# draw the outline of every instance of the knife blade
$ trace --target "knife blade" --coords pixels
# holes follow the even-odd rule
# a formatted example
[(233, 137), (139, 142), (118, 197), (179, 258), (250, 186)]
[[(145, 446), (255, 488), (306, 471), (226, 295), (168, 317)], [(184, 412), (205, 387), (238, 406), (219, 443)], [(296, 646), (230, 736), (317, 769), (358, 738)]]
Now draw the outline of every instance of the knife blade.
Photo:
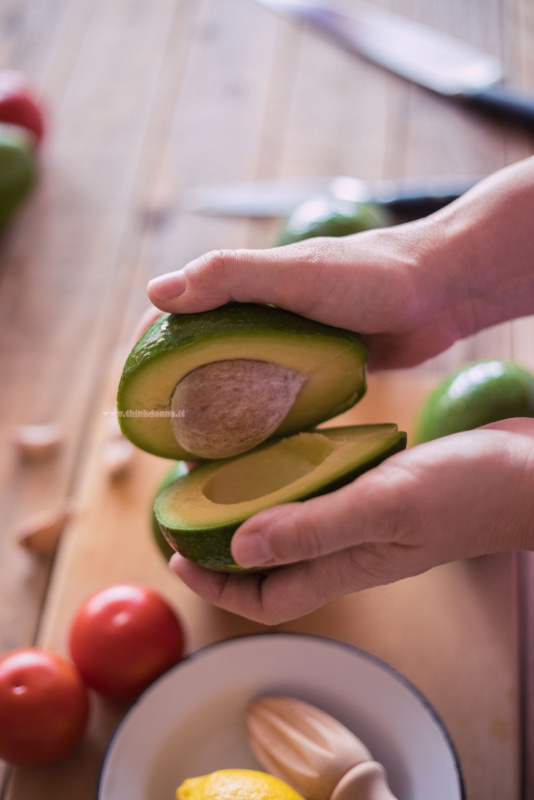
[(534, 127), (534, 98), (505, 87), (501, 82), (503, 77), (501, 65), (498, 59), (467, 43), (417, 22), (363, 2), (351, 6), (350, 14), (336, 8), (333, 4), (317, 3), (312, 0), (254, 0), (258, 4), (276, 12), (310, 23), (345, 48), (391, 71), (436, 93), (514, 120), (530, 127)]
[(480, 176), (440, 176), (395, 180), (365, 181), (348, 176), (325, 178), (307, 178), (282, 181), (268, 180), (253, 182), (218, 184), (191, 188), (184, 193), (181, 204), (183, 210), (196, 213), (219, 216), (270, 217), (287, 217), (300, 204), (315, 194), (328, 193), (340, 199), (355, 202), (372, 202), (386, 207), (395, 214), (417, 217), (423, 216), (441, 208), (464, 193), (480, 180)]

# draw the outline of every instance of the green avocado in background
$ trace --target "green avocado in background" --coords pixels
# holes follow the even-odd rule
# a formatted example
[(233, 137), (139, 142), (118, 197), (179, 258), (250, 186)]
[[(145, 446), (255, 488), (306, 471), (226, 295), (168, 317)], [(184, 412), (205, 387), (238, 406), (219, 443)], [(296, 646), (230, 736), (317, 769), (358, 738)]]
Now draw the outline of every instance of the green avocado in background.
[(277, 245), (287, 245), (313, 237), (324, 236), (338, 237), (361, 232), (375, 228), (386, 227), (393, 224), (393, 219), (389, 214), (376, 204), (359, 202), (339, 198), (329, 194), (320, 194), (310, 198), (296, 208), (289, 218), (285, 222), (279, 235)]
[(447, 375), (430, 394), (422, 406), (416, 423), (415, 436), (416, 443), (422, 443), (454, 433), (473, 429), (500, 420), (517, 417), (534, 417), (534, 375), (517, 364), (502, 360), (495, 359), (484, 361), (478, 361), (463, 367)]
[(4, 124), (0, 124), (0, 227), (10, 220), (31, 193), (37, 181), (37, 167), (33, 153), (34, 139), (28, 132), (16, 126)]

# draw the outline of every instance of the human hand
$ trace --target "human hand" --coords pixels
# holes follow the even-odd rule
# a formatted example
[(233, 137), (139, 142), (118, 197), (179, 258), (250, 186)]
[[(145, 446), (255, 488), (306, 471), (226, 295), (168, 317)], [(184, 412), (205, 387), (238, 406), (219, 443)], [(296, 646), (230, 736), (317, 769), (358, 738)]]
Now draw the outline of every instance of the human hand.
[[(371, 231), (341, 238), (315, 238), (294, 245), (265, 250), (214, 251), (184, 266), (183, 270), (159, 277), (149, 284), (149, 298), (160, 310), (178, 313), (194, 313), (220, 306), (232, 301), (270, 303), (324, 323), (359, 332), (369, 348), (370, 368), (400, 367), (416, 364), (446, 349), (461, 335), (449, 308), (443, 274), (435, 256), (439, 253), (435, 231), (424, 220), (392, 228)], [(153, 317), (146, 317), (144, 326), (153, 321)]]
[(267, 624), (276, 624), (301, 616), (342, 595), (409, 577), (450, 561), (506, 550), (531, 549), (534, 545), (534, 447), (534, 420), (515, 418), (437, 440), (397, 454), (334, 493), (302, 502), (266, 509), (245, 522), (232, 537), (232, 555), (241, 566), (278, 567), (265, 572), (242, 575), (213, 572), (200, 567), (175, 554), (170, 567), (193, 590), (208, 601), (227, 610)]
[[(230, 301), (270, 303), (319, 321), (361, 333), (369, 348), (370, 368), (395, 368), (414, 365), (448, 348), (453, 342), (499, 322), (534, 313), (531, 222), (534, 199), (534, 157), (494, 173), (456, 201), (423, 220), (340, 238), (315, 238), (293, 245), (267, 250), (214, 251), (186, 265), (183, 270), (158, 277), (149, 284), (149, 298), (159, 310), (180, 313), (194, 313), (220, 306)], [(147, 316), (138, 330), (141, 334), (155, 316)]]

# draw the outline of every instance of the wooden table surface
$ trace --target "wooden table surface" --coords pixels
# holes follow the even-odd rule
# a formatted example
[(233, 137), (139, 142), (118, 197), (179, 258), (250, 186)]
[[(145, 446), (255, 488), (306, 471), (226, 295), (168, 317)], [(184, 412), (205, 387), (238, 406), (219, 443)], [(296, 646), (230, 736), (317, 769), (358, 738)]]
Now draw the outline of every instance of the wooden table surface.
[[(37, 641), (63, 651), (68, 616), (98, 578), (99, 560), (87, 562), (88, 581), (66, 599), (66, 565), (84, 560), (93, 525), (124, 536), (119, 517), (102, 521), (94, 504), (103, 491), (96, 466), (103, 411), (111, 402), (117, 369), (133, 327), (146, 305), (145, 282), (212, 248), (271, 245), (277, 227), (271, 222), (201, 218), (180, 211), (180, 195), (185, 187), (203, 183), (271, 177), (348, 174), (370, 179), (435, 174), (485, 174), (534, 152), (534, 136), (463, 110), (343, 52), (302, 27), (269, 13), (249, 0), (3, 0), (0, 4), (0, 64), (24, 70), (47, 98), (51, 120), (40, 188), (0, 245), (0, 443), (0, 512), (0, 652)], [(528, 678), (534, 663), (528, 631), (534, 621), (534, 598), (529, 586), (530, 558), (505, 555), (440, 569), (394, 587), (371, 591), (292, 625), (293, 630), (325, 632), (365, 645), (410, 675), (438, 706), (454, 736), (464, 768), (469, 800), (519, 797), (522, 779), (525, 797), (532, 796), (534, 712)], [(518, 88), (534, 91), (534, 5), (528, 0), (384, 0), (381, 4), (465, 39), (502, 58), (508, 76)], [(9, 800), (91, 796), (103, 742), (115, 719), (114, 713), (98, 708), (92, 723), (98, 745), (59, 768), (16, 770), (5, 784)], [(478, 357), (508, 357), (534, 368), (534, 322), (523, 319), (480, 334), (398, 380), (401, 388), (426, 385), (452, 366)], [(154, 583), (186, 608), (191, 647), (259, 627), (212, 609), (175, 582), (160, 563), (145, 568), (127, 558), (114, 577)], [(33, 512), (61, 505), (68, 496), (84, 511), (69, 530), (56, 559), (37, 560), (13, 544), (12, 528)], [(21, 463), (10, 441), (16, 424), (60, 421), (66, 440), (58, 459), (36, 464)], [(473, 606), (455, 610), (443, 627), (436, 611), (418, 609), (417, 599), (428, 591), (431, 580), (442, 601), (453, 592), (465, 592)], [(398, 606), (386, 640), (366, 633), (353, 614), (353, 608), (387, 622), (390, 597)], [(162, 463), (141, 456), (134, 481), (161, 474)], [(420, 666), (401, 648), (404, 635), (418, 641)], [(462, 639), (463, 615), (480, 631), (480, 641)], [(506, 698), (491, 698), (492, 681), (503, 686), (513, 678)], [(465, 667), (466, 683), (454, 678), (455, 668)]]

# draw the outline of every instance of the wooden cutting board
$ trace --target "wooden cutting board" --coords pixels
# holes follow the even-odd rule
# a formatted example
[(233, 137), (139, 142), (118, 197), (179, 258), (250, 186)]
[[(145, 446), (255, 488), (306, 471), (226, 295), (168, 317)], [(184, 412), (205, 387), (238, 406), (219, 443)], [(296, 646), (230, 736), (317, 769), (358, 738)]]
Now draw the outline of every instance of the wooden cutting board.
[[(339, 599), (313, 614), (276, 629), (316, 633), (354, 643), (387, 661), (407, 677), (427, 696), (446, 724), (460, 758), (469, 800), (519, 799), (519, 757), (517, 619), (515, 564), (514, 556), (505, 554), (442, 566), (416, 578)], [(77, 607), (91, 592), (117, 581), (141, 582), (157, 588), (175, 604), (185, 621), (189, 651), (224, 638), (265, 629), (259, 625), (212, 607), (192, 593), (171, 573), (152, 540), (149, 522), (152, 496), (169, 463), (138, 451), (129, 477), (111, 484), (102, 471), (102, 447), (109, 430), (104, 412), (114, 408), (115, 378), (102, 397), (94, 423), (93, 451), (75, 499), (78, 512), (62, 540), (38, 636), (41, 645), (65, 654), (69, 623)], [(75, 755), (57, 767), (14, 769), (7, 791), (7, 800), (93, 800), (105, 743), (126, 709), (94, 698), (91, 721), (85, 742)], [(410, 432), (415, 411), (431, 383), (430, 379), (408, 372), (372, 377), (369, 393), (359, 406), (339, 419), (345, 422), (395, 422)]]

